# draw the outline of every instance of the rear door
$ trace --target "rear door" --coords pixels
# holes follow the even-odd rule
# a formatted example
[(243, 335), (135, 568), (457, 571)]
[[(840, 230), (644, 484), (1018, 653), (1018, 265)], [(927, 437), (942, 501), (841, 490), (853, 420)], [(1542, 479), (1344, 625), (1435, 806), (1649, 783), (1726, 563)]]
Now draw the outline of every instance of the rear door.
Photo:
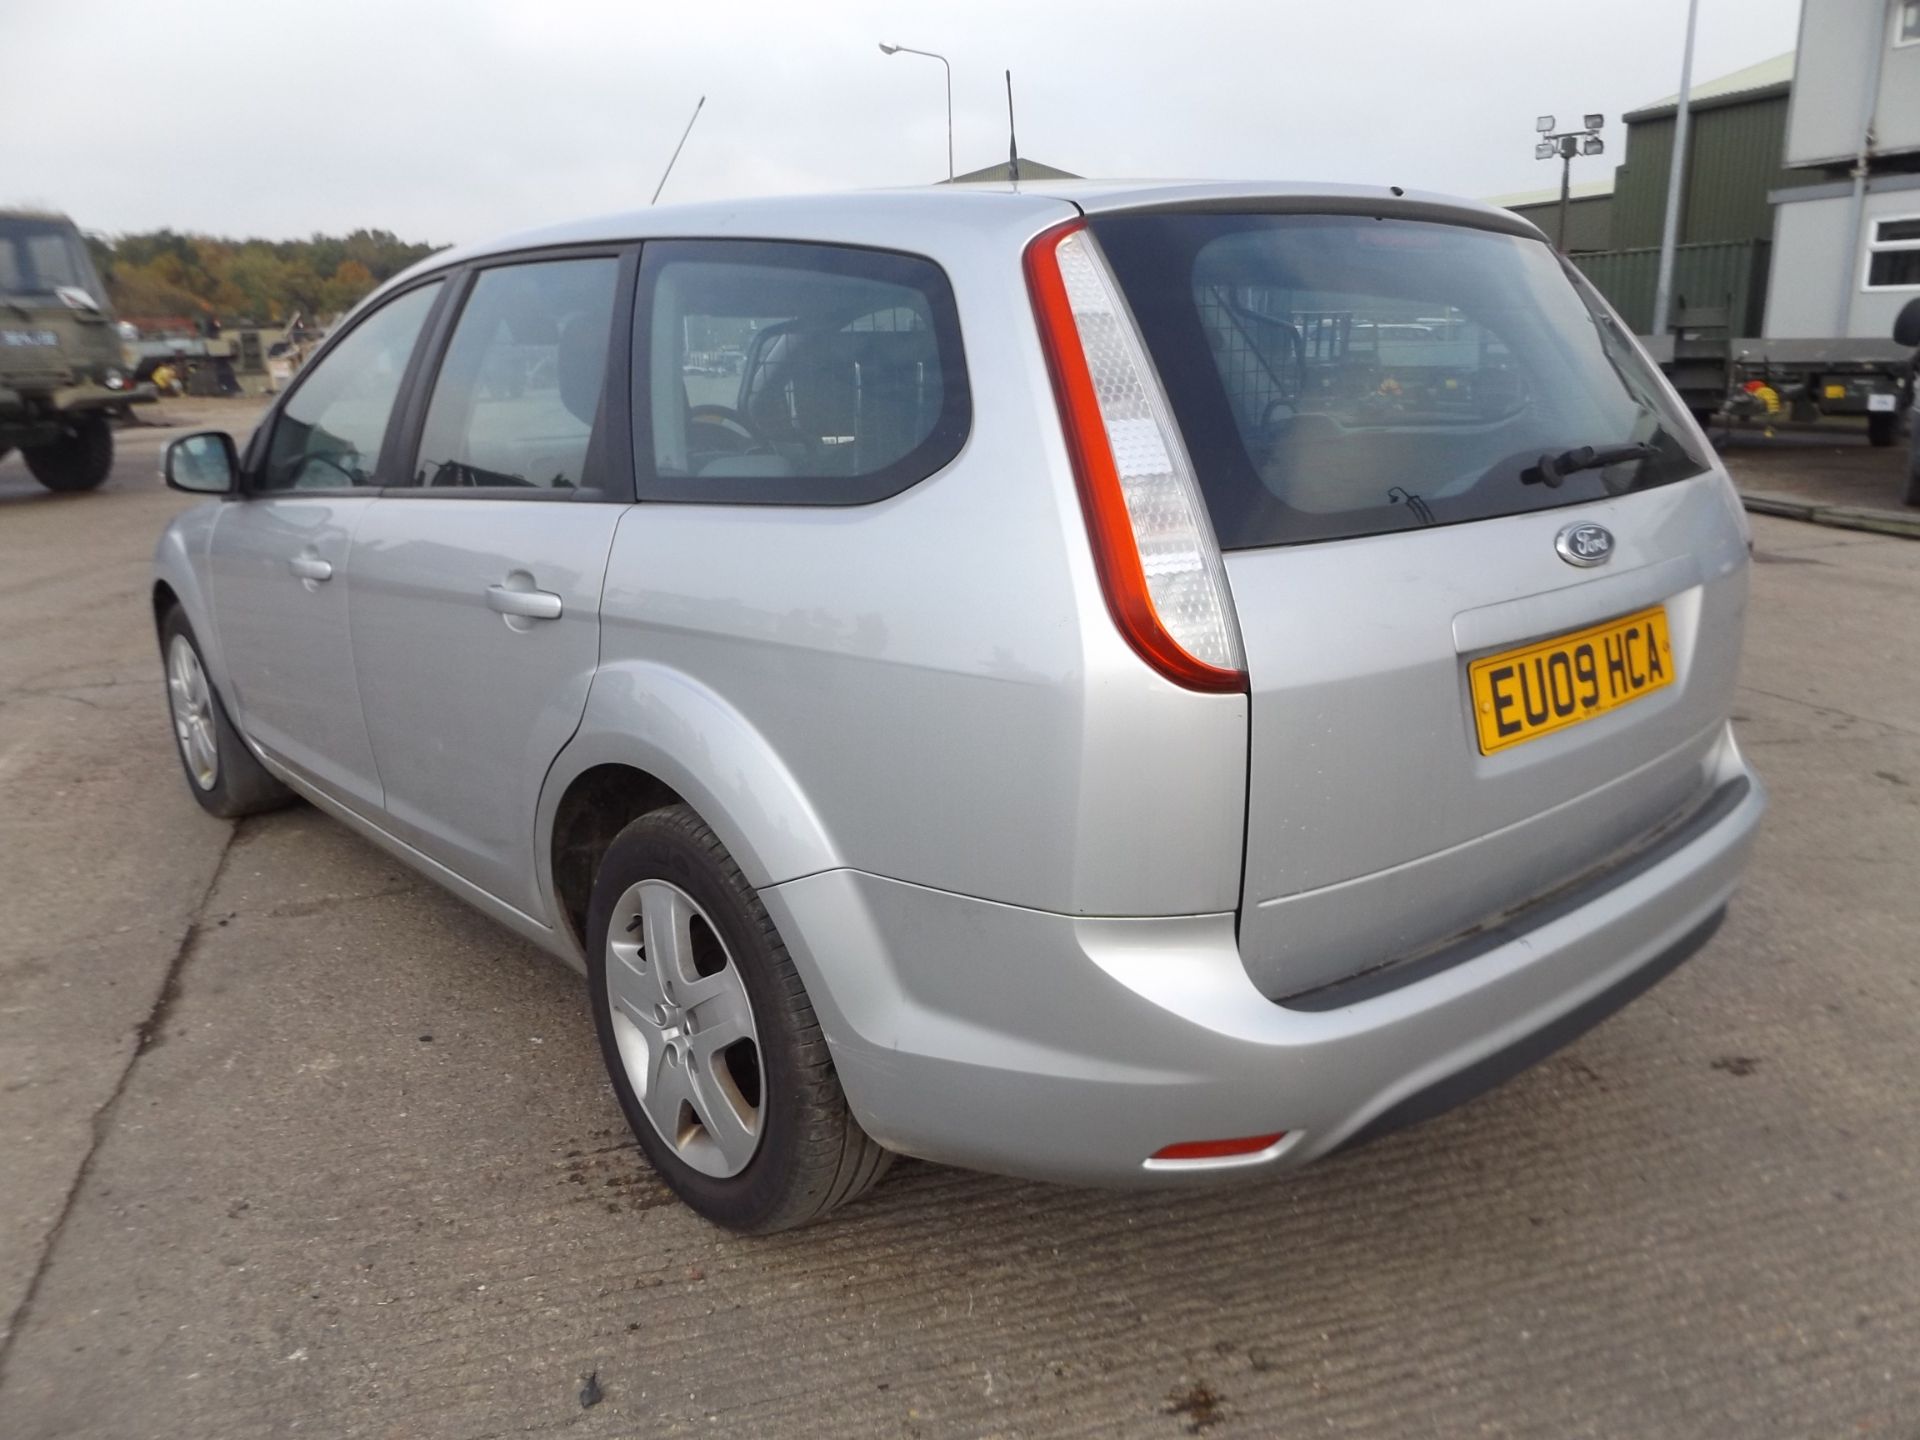
[(214, 613), (228, 680), (242, 727), (256, 743), (311, 784), (360, 811), (377, 812), (382, 793), (355, 680), (348, 632), (348, 572), (353, 539), (381, 484), (394, 478), (388, 430), (416, 346), (443, 287), (438, 279), (405, 291), (369, 313), (310, 366), (277, 412), (244, 500), (221, 507), (209, 550)]
[(1270, 996), (1283, 997), (1426, 950), (1578, 877), (1702, 798), (1731, 701), (1745, 583), (1744, 531), (1710, 450), (1614, 320), (1537, 238), (1408, 215), (1127, 215), (1093, 223), (1156, 357), (1222, 544), (1247, 658), (1252, 703), (1241, 947), (1249, 973)]
[(600, 596), (614, 530), (631, 493), (629, 444), (610, 442), (617, 411), (608, 400), (609, 355), (625, 353), (626, 331), (615, 324), (616, 296), (630, 293), (632, 264), (617, 253), (587, 253), (490, 265), (473, 273), (406, 450), (414, 457), (404, 487), (386, 492), (363, 521), (353, 550), (351, 624), (355, 670), (391, 825), (402, 838), (507, 904), (537, 914), (532, 851), (535, 808), (547, 768), (577, 726), (598, 658)]

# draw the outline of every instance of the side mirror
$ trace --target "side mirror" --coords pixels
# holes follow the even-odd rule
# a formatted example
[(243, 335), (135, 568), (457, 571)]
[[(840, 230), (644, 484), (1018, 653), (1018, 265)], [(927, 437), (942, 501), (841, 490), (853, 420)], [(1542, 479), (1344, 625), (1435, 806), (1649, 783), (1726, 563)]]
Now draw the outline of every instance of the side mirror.
[(224, 431), (201, 431), (172, 440), (165, 451), (162, 471), (166, 484), (171, 488), (188, 493), (207, 495), (232, 494), (237, 488), (239, 462), (234, 440)]
[(1907, 302), (1896, 318), (1892, 333), (1893, 339), (1900, 345), (1911, 347), (1920, 347), (1920, 296)]

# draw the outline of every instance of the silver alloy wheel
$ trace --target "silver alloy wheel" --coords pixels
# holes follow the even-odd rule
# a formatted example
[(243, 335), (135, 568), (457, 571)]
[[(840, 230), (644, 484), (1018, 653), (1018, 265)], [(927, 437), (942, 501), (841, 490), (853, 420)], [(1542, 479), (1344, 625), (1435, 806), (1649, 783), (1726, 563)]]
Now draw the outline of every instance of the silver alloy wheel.
[(176, 740), (190, 776), (201, 791), (211, 791), (219, 779), (219, 755), (211, 690), (205, 671), (192, 644), (182, 635), (174, 635), (169, 646), (167, 667), (169, 700)]
[(738, 967), (706, 913), (685, 891), (665, 880), (643, 880), (627, 888), (614, 907), (609, 927), (606, 975), (614, 1034), (627, 1079), (654, 1129), (689, 1167), (715, 1178), (731, 1178), (745, 1169), (758, 1147), (765, 1110), (764, 1073), (751, 1004)]

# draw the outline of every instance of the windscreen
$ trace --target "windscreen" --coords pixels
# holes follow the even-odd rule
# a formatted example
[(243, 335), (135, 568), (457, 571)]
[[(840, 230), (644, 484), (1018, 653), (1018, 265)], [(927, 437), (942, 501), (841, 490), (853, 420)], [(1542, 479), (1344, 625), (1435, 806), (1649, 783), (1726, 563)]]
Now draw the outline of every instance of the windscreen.
[[(1540, 240), (1442, 223), (1361, 216), (1170, 213), (1109, 216), (1091, 225), (1140, 325), (1190, 452), (1220, 545), (1235, 549), (1389, 532), (1580, 503), (1701, 473), (1708, 466), (1664, 386), (1586, 285)], [(1568, 451), (1641, 447), (1608, 465), (1561, 474)]]
[(56, 218), (0, 217), (0, 294), (51, 296), (58, 287), (72, 287), (84, 291), (99, 304), (105, 304), (105, 292), (95, 273), (83, 241), (69, 223)]

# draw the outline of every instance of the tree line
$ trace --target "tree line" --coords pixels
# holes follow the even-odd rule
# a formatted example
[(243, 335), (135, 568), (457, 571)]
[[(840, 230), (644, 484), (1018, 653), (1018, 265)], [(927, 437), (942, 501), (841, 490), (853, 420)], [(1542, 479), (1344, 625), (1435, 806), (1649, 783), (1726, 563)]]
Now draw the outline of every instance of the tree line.
[(317, 234), (306, 240), (232, 239), (164, 230), (88, 240), (118, 317), (136, 322), (180, 317), (195, 323), (213, 317), (226, 326), (285, 324), (296, 312), (309, 318), (334, 316), (350, 307), (376, 286), (441, 247), (402, 241), (388, 231), (362, 229), (340, 237)]

